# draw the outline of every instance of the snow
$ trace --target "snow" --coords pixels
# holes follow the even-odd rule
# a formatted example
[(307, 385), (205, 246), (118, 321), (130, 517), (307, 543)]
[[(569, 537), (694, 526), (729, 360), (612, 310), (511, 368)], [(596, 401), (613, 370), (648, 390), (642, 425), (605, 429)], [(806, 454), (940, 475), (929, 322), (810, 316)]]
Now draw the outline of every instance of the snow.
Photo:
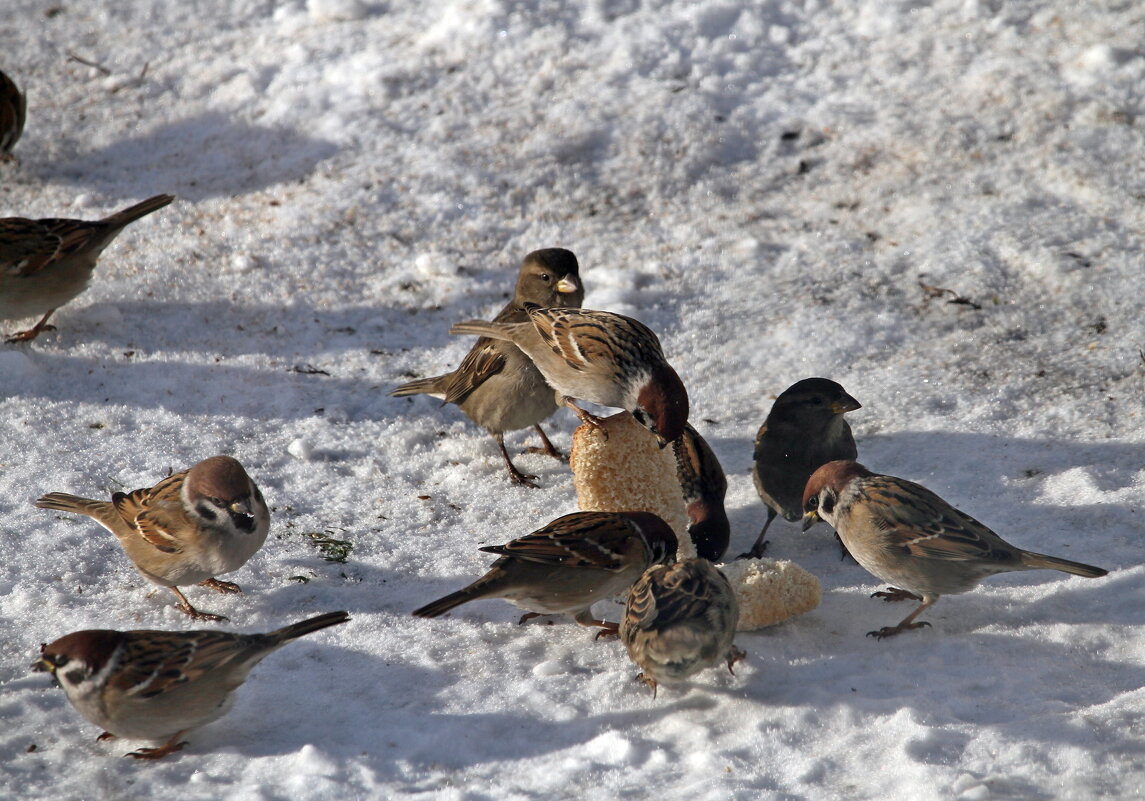
[[(360, 0), (129, 0), (57, 5), (7, 0), (0, 66), (28, 91), (28, 122), (13, 165), (0, 165), (0, 216), (95, 218), (164, 191), (180, 199), (129, 228), (104, 254), (91, 289), (55, 315), (59, 329), (28, 345), (0, 346), (0, 715), (0, 796), (11, 798), (349, 799), (416, 795), (444, 799), (1046, 799), (1138, 797), (1145, 774), (1145, 602), (1140, 561), (1145, 348), (1141, 293), (1145, 187), (1142, 22), (1136, 5), (980, 0), (707, 2), (434, 0), (419, 4)], [(619, 644), (598, 642), (568, 619), (517, 626), (519, 610), (495, 600), (466, 605), (442, 620), (414, 620), (409, 611), (477, 577), (490, 560), (476, 548), (517, 537), (576, 507), (568, 467), (539, 455), (514, 457), (543, 487), (511, 487), (490, 437), (432, 398), (388, 398), (394, 384), (455, 367), (470, 342), (447, 334), (450, 324), (500, 309), (526, 251), (568, 246), (581, 261), (587, 306), (634, 315), (657, 331), (691, 395), (694, 421), (728, 470), (733, 555), (752, 543), (764, 516), (749, 475), (752, 440), (775, 395), (803, 376), (831, 376), (865, 405), (850, 416), (867, 466), (921, 482), (1021, 546), (1110, 568), (1109, 577), (1090, 581), (1044, 571), (1000, 576), (927, 612), (933, 627), (877, 643), (863, 634), (906, 613), (866, 596), (880, 585), (839, 553), (828, 532), (775, 523), (770, 555), (795, 560), (823, 580), (823, 606), (782, 625), (736, 637), (748, 660), (651, 697)], [(300, 639), (258, 666), (223, 720), (191, 733), (186, 751), (155, 765), (120, 758), (135, 743), (103, 742), (44, 675), (28, 673), (39, 644), (80, 628), (188, 628), (168, 592), (147, 584), (97, 525), (32, 507), (49, 490), (99, 497), (145, 485), (217, 452), (239, 457), (275, 508), (268, 544), (235, 574), (243, 596), (188, 590), (192, 602), (230, 617), (233, 630), (264, 631), (313, 614), (346, 608), (353, 622)], [(325, 561), (310, 534), (353, 543), (345, 564)], [(547, 428), (566, 451), (575, 419), (562, 410)]]

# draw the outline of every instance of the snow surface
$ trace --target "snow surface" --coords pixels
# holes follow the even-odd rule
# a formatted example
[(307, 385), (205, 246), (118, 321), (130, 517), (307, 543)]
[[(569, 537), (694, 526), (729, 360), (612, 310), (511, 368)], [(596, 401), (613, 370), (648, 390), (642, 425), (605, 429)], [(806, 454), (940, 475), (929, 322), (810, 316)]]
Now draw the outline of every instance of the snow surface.
[[(5, 1), (0, 67), (28, 89), (28, 122), (15, 165), (0, 165), (0, 215), (97, 217), (163, 191), (180, 200), (128, 229), (104, 254), (92, 289), (55, 316), (60, 329), (26, 346), (0, 346), (0, 599), (0, 795), (12, 799), (340, 799), (412, 796), (448, 799), (1047, 799), (1140, 797), (1145, 776), (1145, 598), (1140, 561), (1145, 473), (1142, 448), (1145, 15), (1138, 4), (1019, 0), (684, 2), (509, 0), (214, 0)], [(752, 543), (764, 514), (749, 477), (752, 438), (777, 392), (806, 375), (834, 377), (865, 405), (850, 417), (869, 467), (922, 482), (1019, 545), (1104, 566), (1112, 575), (1093, 581), (1047, 572), (1001, 575), (927, 613), (934, 627), (878, 643), (863, 634), (906, 613), (866, 596), (880, 585), (839, 553), (825, 526), (803, 535), (781, 520), (770, 533), (772, 556), (797, 560), (824, 581), (823, 606), (783, 625), (737, 637), (747, 661), (650, 697), (618, 643), (600, 643), (568, 620), (517, 626), (518, 610), (502, 602), (473, 603), (440, 620), (414, 620), (408, 611), (477, 577), (490, 560), (476, 548), (524, 534), (576, 506), (568, 467), (541, 456), (516, 457), (544, 486), (532, 491), (509, 485), (492, 440), (451, 407), (385, 395), (394, 384), (454, 367), (470, 344), (447, 327), (503, 305), (522, 255), (550, 245), (578, 254), (590, 306), (634, 315), (655, 329), (692, 395), (693, 418), (729, 471), (733, 554)], [(44, 676), (27, 672), (40, 643), (79, 628), (187, 628), (168, 593), (144, 582), (102, 528), (31, 507), (46, 490), (98, 495), (146, 485), (213, 453), (234, 454), (250, 469), (275, 511), (266, 547), (235, 574), (244, 596), (189, 590), (192, 601), (256, 632), (324, 611), (349, 609), (354, 622), (298, 641), (258, 666), (227, 718), (191, 734), (187, 751), (155, 765), (120, 758), (133, 743), (103, 743)], [(324, 561), (310, 532), (353, 542), (346, 564)], [(566, 450), (576, 419), (562, 411), (548, 427)]]

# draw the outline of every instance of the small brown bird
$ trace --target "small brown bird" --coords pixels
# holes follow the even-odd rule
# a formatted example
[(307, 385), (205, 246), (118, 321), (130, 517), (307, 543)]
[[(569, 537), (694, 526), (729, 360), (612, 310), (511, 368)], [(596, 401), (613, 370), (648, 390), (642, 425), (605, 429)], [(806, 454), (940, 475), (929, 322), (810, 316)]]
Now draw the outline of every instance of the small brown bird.
[(689, 520), (688, 533), (699, 556), (714, 562), (719, 561), (726, 551), (730, 540), (730, 523), (727, 516), (724, 502), (728, 485), (724, 471), (710, 446), (691, 424), (685, 424), (684, 435), (673, 443), (677, 466), (677, 475), (684, 497), (686, 512)]
[(31, 669), (51, 673), (66, 693), (73, 707), (91, 722), (105, 729), (98, 741), (118, 737), (166, 742), (157, 748), (142, 748), (125, 755), (140, 759), (159, 759), (182, 749), (187, 744), (179, 739), (191, 730), (210, 723), (228, 712), (233, 702), (233, 693), (246, 679), (251, 669), (266, 656), (294, 639), (349, 620), (347, 612), (338, 611), (307, 619), (265, 634), (243, 634), (209, 631), (85, 630), (71, 633), (41, 647), (41, 656)]
[(0, 319), (19, 319), (39, 315), (43, 316), (33, 328), (11, 335), (7, 342), (30, 341), (49, 328), (46, 322), (56, 309), (75, 298), (87, 288), (100, 254), (128, 224), (166, 206), (174, 200), (174, 195), (157, 195), (99, 221), (86, 221), (67, 219), (0, 218)]
[(665, 359), (659, 340), (653, 332), (637, 320), (618, 314), (594, 310), (540, 307), (534, 304), (524, 304), (530, 322), (502, 323), (475, 320), (456, 324), (450, 330), (450, 334), (475, 334), (513, 342), (530, 357), (547, 381), (561, 396), (560, 402), (574, 411), (583, 422), (605, 431), (600, 419), (577, 406), (574, 399), (625, 409), (658, 437), (662, 447), (682, 436), (689, 409), (687, 392), (677, 373)]
[(11, 151), (22, 134), (26, 118), (26, 99), (14, 82), (0, 70), (0, 162), (9, 161), (14, 161)]
[(765, 533), (777, 515), (782, 514), (786, 520), (793, 522), (802, 518), (803, 491), (809, 477), (821, 465), (836, 459), (853, 459), (857, 457), (857, 448), (849, 425), (842, 415), (861, 408), (861, 404), (847, 393), (838, 383), (824, 378), (808, 378), (795, 383), (779, 395), (755, 439), (753, 477), (758, 494), (767, 506), (767, 519), (752, 548), (738, 558), (761, 557), (766, 547)]
[[(509, 341), (480, 337), (456, 370), (443, 375), (411, 381), (392, 390), (389, 394), (396, 397), (425, 394), (457, 405), (463, 413), (495, 438), (512, 482), (536, 488), (536, 476), (522, 473), (514, 465), (504, 444), (504, 432), (532, 427), (541, 439), (543, 448), (530, 449), (559, 459), (563, 456), (550, 442), (540, 424), (557, 410), (556, 396), (530, 359)], [(494, 318), (494, 323), (520, 323), (528, 320), (522, 304), (529, 303), (554, 307), (580, 307), (584, 295), (577, 259), (571, 251), (559, 247), (530, 252), (522, 262), (513, 299)]]
[(914, 620), (942, 595), (968, 592), (984, 578), (997, 573), (1038, 569), (1053, 569), (1093, 579), (1108, 574), (1105, 569), (1021, 549), (1004, 541), (990, 529), (954, 507), (926, 488), (901, 478), (873, 473), (856, 461), (840, 460), (823, 465), (811, 477), (804, 493), (805, 529), (821, 518), (833, 526), (848, 549), (861, 566), (881, 580), (896, 586), (874, 595), (892, 601), (912, 599), (923, 603), (898, 624), (867, 633), (879, 639), (931, 624)]
[(619, 632), (631, 658), (644, 671), (636, 677), (652, 688), (655, 696), (658, 684), (679, 682), (720, 661), (726, 662), (729, 672), (744, 655), (733, 643), (739, 612), (736, 597), (727, 579), (707, 559), (697, 558), (668, 565), (655, 565), (646, 570), (630, 591)]
[(650, 565), (673, 560), (679, 543), (670, 527), (658, 516), (645, 512), (577, 512), (560, 517), (537, 531), (503, 545), (483, 547), (478, 550), (501, 555), (485, 575), (468, 586), (414, 611), (413, 616), (430, 618), (439, 616), (461, 604), (484, 598), (503, 598), (528, 612), (520, 622), (545, 614), (572, 614), (579, 625), (598, 626), (607, 631), (616, 631), (617, 624), (594, 618), (590, 609), (597, 601), (621, 595)]
[(190, 469), (171, 475), (150, 488), (138, 489), (128, 494), (114, 493), (110, 502), (87, 499), (63, 493), (49, 493), (35, 502), (38, 508), (87, 515), (114, 534), (140, 573), (153, 583), (170, 588), (180, 601), (176, 608), (197, 620), (226, 620), (224, 616), (198, 611), (177, 587), (198, 584), (226, 593), (242, 592), (236, 584), (219, 581), (213, 577), (239, 569), (263, 544), (269, 530), (270, 514), (261, 492), (238, 461), (228, 456), (215, 456), (200, 462)]

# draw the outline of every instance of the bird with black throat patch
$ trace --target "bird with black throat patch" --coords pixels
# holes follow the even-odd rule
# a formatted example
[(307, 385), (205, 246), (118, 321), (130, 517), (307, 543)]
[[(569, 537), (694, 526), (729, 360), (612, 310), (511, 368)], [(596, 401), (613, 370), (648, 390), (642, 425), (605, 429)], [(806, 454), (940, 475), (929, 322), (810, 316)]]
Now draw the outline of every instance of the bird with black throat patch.
[(1107, 575), (1103, 568), (1021, 549), (1003, 540), (995, 532), (919, 484), (894, 476), (875, 474), (854, 460), (838, 460), (819, 467), (808, 482), (804, 493), (805, 529), (821, 519), (832, 525), (853, 557), (865, 570), (893, 587), (873, 594), (888, 601), (915, 600), (922, 603), (898, 624), (867, 632), (878, 640), (931, 624), (915, 619), (943, 595), (964, 593), (976, 587), (983, 578), (1002, 572), (1051, 569), (1091, 579)]

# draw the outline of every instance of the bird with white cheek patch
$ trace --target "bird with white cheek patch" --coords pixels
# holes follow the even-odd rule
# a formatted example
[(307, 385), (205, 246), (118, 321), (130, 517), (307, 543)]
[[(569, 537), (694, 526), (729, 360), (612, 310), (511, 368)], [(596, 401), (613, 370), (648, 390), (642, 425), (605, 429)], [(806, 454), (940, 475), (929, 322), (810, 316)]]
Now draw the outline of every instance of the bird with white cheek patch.
[(195, 609), (177, 587), (199, 584), (223, 593), (242, 592), (237, 584), (219, 581), (213, 577), (239, 569), (263, 545), (269, 531), (270, 513), (261, 493), (239, 462), (228, 456), (216, 456), (201, 461), (189, 470), (170, 475), (154, 486), (127, 493), (114, 493), (110, 502), (94, 500), (57, 492), (45, 495), (35, 502), (38, 508), (86, 515), (113, 533), (139, 572), (151, 582), (170, 589), (180, 601), (176, 608), (195, 619), (219, 621), (227, 618)]
[(456, 324), (450, 330), (450, 334), (471, 334), (512, 341), (530, 358), (547, 381), (561, 396), (561, 403), (574, 411), (582, 421), (604, 432), (600, 419), (574, 404), (575, 399), (627, 410), (657, 437), (662, 447), (682, 436), (689, 411), (688, 394), (677, 373), (666, 360), (658, 337), (639, 321), (619, 314), (594, 310), (562, 308), (543, 308), (534, 304), (523, 304), (530, 321), (521, 323), (494, 323), (476, 320)]
[(166, 206), (174, 200), (174, 195), (157, 195), (102, 219), (89, 221), (62, 218), (30, 219), (16, 217), (0, 219), (0, 321), (43, 315), (31, 329), (16, 333), (7, 338), (7, 343), (32, 341), (43, 331), (52, 329), (47, 322), (56, 309), (72, 300), (87, 288), (100, 255), (129, 224)]
[(187, 744), (179, 739), (189, 731), (223, 717), (233, 704), (233, 694), (258, 662), (291, 640), (349, 620), (347, 613), (340, 610), (304, 620), (265, 634), (241, 634), (213, 631), (138, 631), (86, 630), (71, 633), (41, 647), (41, 657), (31, 669), (52, 674), (72, 704), (87, 719), (105, 729), (98, 741), (118, 737), (166, 742), (157, 748), (142, 748), (125, 755), (140, 759), (159, 759), (182, 749)]
[(821, 519), (833, 526), (847, 548), (861, 566), (893, 587), (873, 595), (891, 601), (911, 599), (922, 603), (898, 624), (867, 633), (879, 640), (907, 630), (931, 625), (915, 619), (942, 595), (968, 592), (985, 577), (1001, 572), (1052, 569), (1088, 578), (1105, 576), (1107, 569), (1028, 551), (1009, 544), (984, 525), (955, 508), (925, 487), (901, 478), (873, 473), (853, 460), (837, 460), (823, 465), (810, 478), (804, 491), (804, 530)]

